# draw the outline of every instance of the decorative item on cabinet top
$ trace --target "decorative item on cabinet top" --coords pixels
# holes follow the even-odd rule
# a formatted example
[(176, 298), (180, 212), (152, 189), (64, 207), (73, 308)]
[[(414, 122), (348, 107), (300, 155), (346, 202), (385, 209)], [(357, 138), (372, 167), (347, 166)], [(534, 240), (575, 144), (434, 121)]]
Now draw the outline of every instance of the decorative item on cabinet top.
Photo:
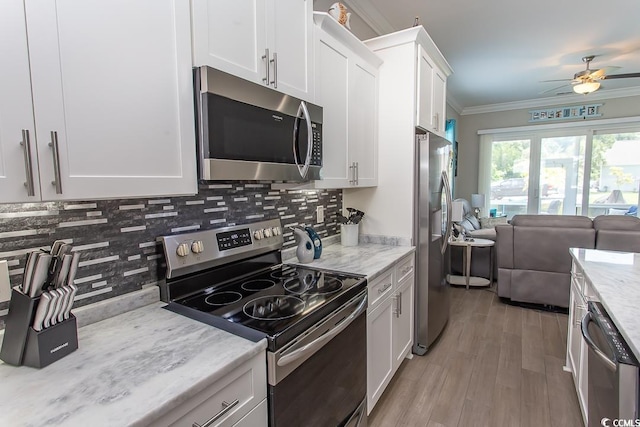
[(351, 13), (347, 12), (347, 8), (342, 3), (336, 2), (329, 8), (328, 13), (329, 15), (342, 25), (349, 29), (350, 29), (350, 25), (349, 20), (350, 22)]

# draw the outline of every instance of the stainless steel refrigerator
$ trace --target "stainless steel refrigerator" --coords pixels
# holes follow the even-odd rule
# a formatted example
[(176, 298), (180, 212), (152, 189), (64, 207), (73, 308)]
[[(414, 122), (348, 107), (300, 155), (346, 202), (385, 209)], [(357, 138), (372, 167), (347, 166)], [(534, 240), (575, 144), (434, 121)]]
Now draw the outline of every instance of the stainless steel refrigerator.
[(450, 291), (446, 278), (450, 262), (448, 241), (451, 231), (451, 205), (452, 197), (449, 177), (451, 165), (451, 143), (440, 136), (427, 132), (427, 134), (416, 134), (416, 155), (414, 195), (414, 217), (413, 236), (416, 249), (417, 276), (415, 294), (415, 320), (413, 353), (420, 355), (424, 355), (446, 326), (449, 317)]

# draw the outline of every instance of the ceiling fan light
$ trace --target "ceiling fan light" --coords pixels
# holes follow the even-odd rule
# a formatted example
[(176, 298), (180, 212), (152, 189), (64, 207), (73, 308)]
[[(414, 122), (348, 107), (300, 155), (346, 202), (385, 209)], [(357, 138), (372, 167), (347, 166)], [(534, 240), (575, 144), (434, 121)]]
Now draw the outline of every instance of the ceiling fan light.
[(593, 92), (599, 89), (601, 83), (597, 82), (585, 82), (575, 85), (573, 88), (574, 92), (578, 93), (579, 94), (588, 94)]

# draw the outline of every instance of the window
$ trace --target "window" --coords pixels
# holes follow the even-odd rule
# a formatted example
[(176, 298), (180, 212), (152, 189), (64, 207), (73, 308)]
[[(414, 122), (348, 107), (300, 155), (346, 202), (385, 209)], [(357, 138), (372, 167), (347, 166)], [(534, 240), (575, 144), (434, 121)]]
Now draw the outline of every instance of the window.
[(499, 215), (505, 215), (509, 218), (523, 213), (544, 214), (585, 215), (592, 217), (599, 215), (628, 214), (637, 215), (637, 207), (640, 195), (640, 124), (627, 128), (616, 127), (603, 123), (599, 126), (578, 126), (574, 123), (569, 126), (551, 125), (527, 126), (520, 132), (509, 130), (481, 131), (480, 167), (478, 192), (489, 194), (489, 209), (496, 209)]

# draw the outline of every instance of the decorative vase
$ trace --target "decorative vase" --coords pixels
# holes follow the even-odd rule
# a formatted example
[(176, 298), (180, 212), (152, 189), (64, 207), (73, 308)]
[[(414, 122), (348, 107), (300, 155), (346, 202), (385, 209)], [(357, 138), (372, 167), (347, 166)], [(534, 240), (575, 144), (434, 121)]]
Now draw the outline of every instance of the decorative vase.
[(347, 12), (347, 9), (342, 3), (336, 2), (329, 8), (328, 13), (331, 16), (338, 22), (342, 25), (349, 29), (350, 29), (349, 19), (350, 20), (351, 13)]

